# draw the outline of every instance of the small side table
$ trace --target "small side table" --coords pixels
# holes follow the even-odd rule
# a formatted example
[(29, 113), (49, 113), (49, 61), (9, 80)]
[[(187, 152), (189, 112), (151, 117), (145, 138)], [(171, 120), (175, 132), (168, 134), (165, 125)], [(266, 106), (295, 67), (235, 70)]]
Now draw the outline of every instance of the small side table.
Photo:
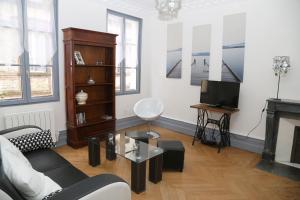
[(88, 150), (89, 160), (89, 164), (94, 167), (101, 164), (100, 156), (100, 142), (98, 137), (89, 137), (88, 140)]
[[(221, 147), (229, 146), (231, 145), (230, 136), (230, 122), (231, 114), (232, 114), (239, 111), (239, 109), (229, 109), (218, 107), (214, 107), (207, 104), (198, 104), (196, 105), (189, 106), (198, 110), (197, 120), (197, 124), (195, 132), (193, 139), (192, 145), (194, 145), (195, 140), (199, 139), (202, 143), (206, 144), (205, 137), (205, 131), (208, 124), (213, 124), (217, 125), (221, 138), (219, 143), (218, 144), (218, 154), (220, 151)], [(208, 117), (208, 112), (213, 112), (222, 114), (220, 118), (218, 119), (213, 119)]]

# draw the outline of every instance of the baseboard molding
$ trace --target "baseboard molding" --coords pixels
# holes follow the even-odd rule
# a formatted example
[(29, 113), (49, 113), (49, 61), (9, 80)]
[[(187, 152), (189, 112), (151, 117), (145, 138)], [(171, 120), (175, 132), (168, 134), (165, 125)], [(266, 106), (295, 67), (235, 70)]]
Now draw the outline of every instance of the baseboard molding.
[(239, 135), (232, 133), (231, 134), (231, 145), (238, 148), (252, 152), (259, 153), (257, 154), (262, 154), (264, 147), (264, 140), (254, 139), (256, 138), (250, 138), (245, 136)]
[[(185, 122), (164, 117), (160, 117), (160, 118), (156, 120), (151, 124), (155, 125), (175, 131), (186, 135), (193, 136), (194, 136), (196, 125)], [(263, 150), (264, 144), (264, 140), (262, 140), (251, 138), (244, 136), (231, 133), (231, 145), (234, 147), (256, 153), (261, 154)], [(135, 116), (121, 119), (116, 120), (116, 130), (119, 130), (131, 127), (140, 125), (145, 123), (146, 122), (142, 120)], [(56, 145), (57, 147), (65, 145), (67, 142), (67, 137), (65, 129), (64, 131), (60, 131), (59, 138), (59, 139)]]
[[(129, 117), (121, 119), (116, 120), (116, 130), (119, 130), (135, 126), (141, 125), (145, 123), (145, 121), (144, 121), (139, 118), (135, 116), (131, 117)], [(63, 146), (63, 145), (67, 144), (67, 135), (66, 130), (62, 130), (64, 131), (60, 131), (59, 134), (58, 142), (56, 144), (57, 147)]]
[(160, 117), (160, 118), (156, 120), (151, 124), (155, 125), (172, 130), (178, 132), (191, 136), (194, 136), (195, 131), (196, 127), (196, 125), (188, 123), (181, 121), (168, 118), (164, 117)]
[(131, 127), (140, 125), (145, 124), (145, 121), (141, 119), (136, 116), (131, 116), (133, 117), (130, 117), (119, 119), (116, 120), (116, 130), (119, 130)]
[[(251, 138), (244, 136), (231, 133), (231, 145), (234, 147), (256, 153), (261, 154), (263, 150), (264, 144), (264, 140), (262, 140)], [(191, 136), (194, 136), (196, 125), (185, 122), (180, 121), (164, 117), (161, 117), (152, 124), (169, 129), (178, 132)]]

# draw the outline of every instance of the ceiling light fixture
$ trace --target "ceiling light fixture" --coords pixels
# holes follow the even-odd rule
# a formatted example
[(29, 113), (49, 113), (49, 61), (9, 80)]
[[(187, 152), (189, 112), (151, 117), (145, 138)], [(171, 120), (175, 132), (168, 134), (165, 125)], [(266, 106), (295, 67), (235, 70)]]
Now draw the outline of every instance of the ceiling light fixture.
[(164, 20), (170, 20), (177, 17), (179, 11), (181, 7), (181, 0), (156, 0), (156, 9), (158, 10), (159, 14), (159, 19)]

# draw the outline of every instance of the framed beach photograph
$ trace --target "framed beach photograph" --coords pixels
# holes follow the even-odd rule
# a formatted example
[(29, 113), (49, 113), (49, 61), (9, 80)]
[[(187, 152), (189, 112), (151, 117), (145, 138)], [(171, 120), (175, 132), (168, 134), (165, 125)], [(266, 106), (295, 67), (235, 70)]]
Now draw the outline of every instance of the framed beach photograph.
[(85, 65), (85, 64), (80, 52), (78, 51), (74, 51), (74, 55), (76, 63), (76, 64), (81, 65)]
[(223, 49), (222, 56), (223, 54), (222, 63), (222, 81), (235, 82), (243, 82), (244, 64), (245, 44), (246, 22), (246, 13), (237, 13), (239, 14), (228, 15), (224, 16), (223, 23)]
[(201, 85), (201, 81), (204, 80), (208, 80), (209, 78), (210, 53), (211, 30), (211, 25), (201, 25), (193, 27), (192, 44), (192, 57), (191, 68), (191, 85), (195, 85), (197, 86)]
[(182, 66), (182, 33), (183, 35), (182, 28), (182, 23), (178, 23), (174, 24), (169, 24), (167, 27), (167, 48), (166, 77), (169, 78), (174, 78), (179, 79), (181, 78)]

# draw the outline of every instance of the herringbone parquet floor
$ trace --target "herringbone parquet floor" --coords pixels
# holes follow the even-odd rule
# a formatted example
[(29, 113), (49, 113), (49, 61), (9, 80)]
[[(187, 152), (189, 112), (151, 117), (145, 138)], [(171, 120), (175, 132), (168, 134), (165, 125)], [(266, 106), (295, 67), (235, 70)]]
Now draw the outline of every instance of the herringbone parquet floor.
[[(186, 150), (185, 155), (185, 165), (183, 173), (177, 172), (163, 172), (163, 179), (160, 183), (156, 184), (146, 181), (146, 192), (139, 194), (132, 193), (133, 200), (196, 200), (214, 200), (218, 199), (223, 200), (279, 200), (283, 199), (292, 200), (300, 199), (300, 182), (296, 182), (283, 177), (273, 175), (255, 168), (255, 166), (260, 159), (260, 155), (241, 150), (231, 147), (227, 147), (218, 154), (216, 149), (211, 147), (200, 144), (191, 145), (193, 138), (159, 127), (153, 127), (156, 131), (160, 132), (163, 139), (177, 139), (183, 142)], [(94, 168), (88, 165), (87, 147), (75, 150), (68, 146), (59, 147), (55, 150), (68, 160), (75, 166), (90, 176), (97, 175), (103, 173), (112, 173), (121, 177), (130, 183), (130, 161), (118, 156), (116, 161), (106, 161), (105, 154), (104, 144), (102, 144), (101, 153), (101, 165)], [(132, 129), (145, 129), (145, 125), (131, 128)], [(155, 140), (150, 142), (155, 144)]]

